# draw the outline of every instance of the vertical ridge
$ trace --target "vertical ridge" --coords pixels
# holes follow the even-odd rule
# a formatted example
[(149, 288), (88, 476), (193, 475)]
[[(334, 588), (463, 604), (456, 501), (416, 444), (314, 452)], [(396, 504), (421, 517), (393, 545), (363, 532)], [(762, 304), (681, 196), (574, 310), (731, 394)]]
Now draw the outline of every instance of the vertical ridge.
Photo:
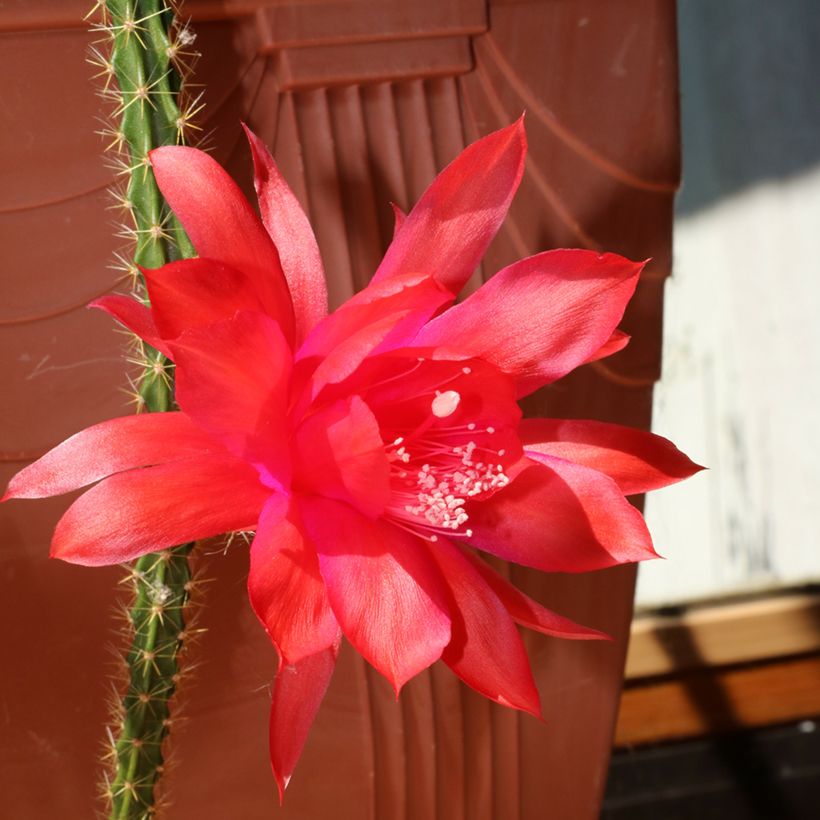
[(383, 248), (389, 244), (393, 232), (394, 218), (388, 203), (392, 202), (407, 211), (410, 202), (403, 169), (402, 148), (392, 86), (385, 83), (363, 86), (361, 95), (374, 192), (377, 204), (377, 216)]
[(273, 150), (278, 166), (306, 213), (309, 213), (309, 199), (308, 195), (304, 159), (298, 131), (298, 125), (293, 94), (288, 92), (281, 95), (277, 121), (272, 139)]
[(463, 785), (465, 804), (465, 815), (468, 820), (493, 820), (493, 780), (492, 725), (490, 712), (493, 706), (487, 699), (463, 684), (460, 688), (463, 713), (464, 775)]
[(374, 791), (375, 817), (379, 820), (386, 818), (393, 820), (406, 820), (407, 788), (405, 769), (404, 726), (401, 717), (401, 707), (388, 683), (372, 666), (362, 661), (365, 668), (365, 679), (368, 692), (373, 733), (374, 753), (373, 787)]
[(436, 809), (435, 789), (436, 779), (436, 750), (432, 685), (429, 669), (407, 683), (402, 692), (400, 702), (404, 728), (405, 756), (405, 770), (407, 787), (406, 812), (407, 820), (434, 820)]
[[(504, 820), (513, 820), (520, 816), (520, 773), (518, 740), (519, 734), (519, 726), (522, 715), (520, 711), (493, 705), (491, 709), (491, 716), (493, 783), (493, 818), (504, 818)], [(511, 566), (505, 561), (490, 556), (486, 559), (506, 580), (511, 580)]]
[(347, 239), (343, 222), (343, 206), (326, 90), (319, 89), (299, 93), (295, 98), (295, 103), (300, 143), (304, 146), (305, 169), (310, 217), (328, 274), (328, 297), (331, 311), (354, 294), (354, 282)]
[(436, 174), (436, 166), (431, 127), (429, 119), (422, 80), (411, 80), (394, 85), (393, 89), (402, 151), (402, 165), (407, 183), (409, 196), (414, 204), (419, 199)]
[(330, 116), (343, 205), (342, 220), (345, 226), (354, 288), (359, 290), (368, 284), (379, 263), (381, 240), (371, 171), (367, 156), (368, 146), (359, 90), (357, 86), (343, 86), (328, 91)]
[(430, 79), (425, 82), (425, 92), (428, 114), (434, 136), (433, 143), (436, 167), (440, 170), (450, 163), (466, 146), (461, 120), (459, 114), (459, 104), (457, 87), (455, 79), (450, 77)]
[[(478, 139), (481, 135), (476, 125), (475, 119), (470, 109), (469, 100), (465, 94), (463, 80), (458, 77), (457, 82), (459, 105), (458, 109), (462, 132), (465, 144), (470, 144)], [(461, 294), (466, 296), (476, 291), (486, 280), (484, 263), (482, 261), (465, 284)]]
[(432, 686), (435, 744), (436, 780), (435, 787), (436, 807), (435, 820), (471, 820), (466, 812), (465, 796), (467, 792), (464, 738), (464, 716), (462, 702), (462, 686), (458, 680), (443, 663), (437, 663), (430, 670)]

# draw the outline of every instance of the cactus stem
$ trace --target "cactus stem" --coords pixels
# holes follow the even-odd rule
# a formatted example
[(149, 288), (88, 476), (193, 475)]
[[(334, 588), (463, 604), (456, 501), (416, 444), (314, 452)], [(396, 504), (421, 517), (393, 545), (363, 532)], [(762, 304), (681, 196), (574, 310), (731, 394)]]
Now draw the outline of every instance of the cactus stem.
[[(107, 144), (109, 169), (126, 185), (113, 193), (111, 208), (123, 214), (117, 233), (136, 245), (134, 261), (118, 254), (110, 267), (130, 282), (137, 298), (146, 301), (137, 266), (157, 267), (169, 261), (193, 255), (191, 244), (164, 202), (154, 180), (147, 153), (157, 146), (188, 141), (187, 137), (200, 129), (191, 121), (201, 109), (201, 96), (178, 98), (178, 90), (191, 71), (183, 61), (194, 57), (189, 47), (195, 38), (185, 25), (175, 23), (168, 0), (96, 0), (91, 14), (100, 13), (99, 21), (91, 27), (99, 35), (88, 56), (100, 85), (99, 96), (111, 106), (113, 121), (104, 123), (100, 134)], [(127, 688), (118, 697), (112, 712), (104, 757), (114, 763), (114, 772), (103, 777), (100, 789), (109, 802), (111, 820), (138, 820), (156, 814), (155, 786), (163, 769), (162, 742), (173, 722), (169, 717), (169, 701), (180, 679), (177, 655), (183, 643), (187, 644), (196, 631), (185, 625), (182, 615), (194, 586), (187, 560), (190, 545), (141, 558), (128, 570), (124, 583), (133, 588), (134, 600), (130, 608), (118, 615), (129, 628), (131, 644), (127, 660)], [(166, 410), (172, 407), (172, 365), (158, 352), (136, 340), (127, 359), (141, 368), (139, 377), (128, 376), (127, 395), (137, 412)]]

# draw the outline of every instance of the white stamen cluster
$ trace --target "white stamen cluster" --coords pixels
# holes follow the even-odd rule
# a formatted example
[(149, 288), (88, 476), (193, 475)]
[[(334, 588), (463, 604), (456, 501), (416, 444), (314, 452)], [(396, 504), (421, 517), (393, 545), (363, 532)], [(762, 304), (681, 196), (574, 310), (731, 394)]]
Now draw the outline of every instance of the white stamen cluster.
[[(412, 478), (412, 473), (402, 470), (397, 473), (410, 492), (402, 493), (409, 502), (404, 504), (403, 511), (427, 528), (469, 536), (473, 531), (461, 529), (469, 518), (464, 506), (469, 499), (492, 490), (500, 489), (510, 482), (501, 464), (486, 463), (475, 458), (476, 443), (471, 441), (462, 446), (455, 446), (441, 452), (435, 460), (421, 465)], [(397, 439), (394, 445), (399, 445), (394, 454), (395, 459), (408, 465), (412, 458), (401, 440)], [(438, 539), (435, 533), (428, 537), (434, 541)]]

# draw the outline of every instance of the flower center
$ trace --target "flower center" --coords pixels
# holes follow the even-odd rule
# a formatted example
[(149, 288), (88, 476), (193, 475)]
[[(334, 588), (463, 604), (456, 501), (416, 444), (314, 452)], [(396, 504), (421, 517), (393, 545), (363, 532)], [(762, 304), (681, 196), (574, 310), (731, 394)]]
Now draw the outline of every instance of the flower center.
[(506, 486), (510, 482), (501, 461), (506, 451), (485, 446), (496, 431), (492, 426), (480, 428), (473, 422), (451, 426), (443, 426), (438, 422), (453, 415), (461, 402), (461, 395), (455, 390), (436, 391), (430, 407), (431, 415), (411, 433), (398, 437), (384, 448), (390, 464), (391, 501), (386, 514), (394, 523), (415, 534), (434, 542), (438, 539), (439, 534), (451, 537), (471, 537), (472, 531), (464, 525), (470, 520), (464, 506), (468, 501)]

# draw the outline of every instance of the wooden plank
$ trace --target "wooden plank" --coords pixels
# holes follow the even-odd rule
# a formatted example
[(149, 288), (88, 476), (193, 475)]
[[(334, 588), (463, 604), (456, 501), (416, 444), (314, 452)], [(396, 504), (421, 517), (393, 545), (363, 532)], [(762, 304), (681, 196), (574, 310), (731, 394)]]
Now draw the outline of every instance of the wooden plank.
[(784, 722), (820, 714), (820, 654), (809, 658), (778, 662), (747, 668), (727, 670), (699, 670), (676, 680), (630, 687), (623, 692), (615, 739), (615, 746), (626, 746), (684, 738)]
[(706, 666), (722, 666), (820, 651), (820, 593), (781, 595), (758, 600), (693, 608), (674, 616), (642, 616), (633, 621), (625, 675), (627, 680), (668, 674)]

